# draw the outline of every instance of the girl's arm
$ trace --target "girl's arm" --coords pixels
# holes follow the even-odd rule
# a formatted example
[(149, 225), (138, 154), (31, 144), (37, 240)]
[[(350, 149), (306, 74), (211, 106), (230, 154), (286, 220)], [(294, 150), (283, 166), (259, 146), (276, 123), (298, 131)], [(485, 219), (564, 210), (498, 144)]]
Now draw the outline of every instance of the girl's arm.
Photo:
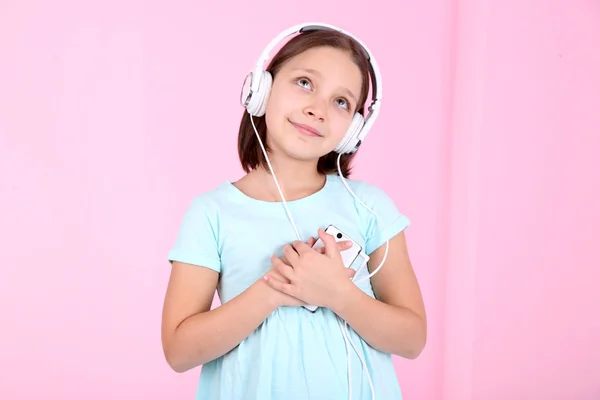
[(174, 261), (172, 265), (172, 270), (166, 293), (163, 310), (161, 335), (164, 354), (169, 365), (177, 372), (183, 372), (208, 362), (230, 351), (247, 337), (277, 308), (277, 297), (273, 296), (273, 290), (261, 279), (230, 301), (210, 311), (219, 275), (215, 270)]
[[(425, 346), (427, 334), (426, 314), (421, 292), (410, 261), (404, 233), (402, 232), (390, 240), (388, 254), (385, 262), (381, 269), (371, 279), (376, 300), (363, 292), (352, 281), (345, 289), (342, 295), (337, 298), (332, 310), (347, 322), (369, 345), (382, 351), (412, 359), (417, 357)], [(368, 266), (370, 273), (379, 266), (383, 257), (386, 245), (385, 244), (370, 254), (370, 260)]]

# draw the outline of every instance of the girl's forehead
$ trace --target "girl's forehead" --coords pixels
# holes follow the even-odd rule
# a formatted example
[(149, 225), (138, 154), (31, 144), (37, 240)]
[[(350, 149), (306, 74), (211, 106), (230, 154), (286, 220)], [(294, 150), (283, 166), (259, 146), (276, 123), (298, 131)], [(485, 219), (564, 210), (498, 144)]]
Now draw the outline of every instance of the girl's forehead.
[(293, 57), (289, 60), (289, 64), (294, 64), (292, 65), (310, 63), (320, 65), (325, 65), (333, 62), (337, 63), (341, 63), (341, 65), (346, 64), (349, 66), (353, 65), (354, 63), (349, 52), (340, 49), (329, 47), (316, 47), (307, 50)]
[(350, 54), (346, 51), (334, 48), (319, 47), (311, 49), (299, 54), (288, 61), (284, 67), (290, 73), (305, 73), (320, 79), (326, 79), (337, 86), (342, 86), (350, 91), (355, 98), (360, 93), (362, 77), (359, 67), (353, 61)]

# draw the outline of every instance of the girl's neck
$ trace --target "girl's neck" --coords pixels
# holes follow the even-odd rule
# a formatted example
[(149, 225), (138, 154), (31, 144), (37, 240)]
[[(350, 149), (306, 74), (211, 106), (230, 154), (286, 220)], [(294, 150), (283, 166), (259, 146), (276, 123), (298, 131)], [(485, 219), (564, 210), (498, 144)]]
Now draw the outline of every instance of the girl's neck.
[[(287, 200), (293, 200), (307, 196), (317, 192), (323, 188), (326, 178), (324, 175), (319, 173), (315, 167), (311, 169), (277, 169), (276, 165), (273, 167), (277, 181)], [(278, 200), (280, 196), (273, 175), (266, 168), (259, 168), (251, 172), (256, 174), (257, 181), (262, 183), (271, 193), (276, 193)]]
[[(295, 163), (293, 165), (278, 163), (271, 159), (271, 164), (280, 187), (287, 201), (292, 201), (309, 196), (319, 191), (324, 187), (327, 177), (317, 171), (316, 163)], [(266, 165), (266, 168), (260, 167), (250, 172), (240, 180), (234, 184), (237, 188), (251, 197), (266, 201), (281, 201), (281, 197), (273, 176)]]
[[(269, 160), (278, 181), (282, 189), (287, 191), (302, 190), (322, 185), (325, 177), (317, 171), (317, 164), (318, 160), (307, 161), (297, 160), (290, 157), (279, 152), (269, 152)], [(270, 181), (274, 180), (272, 175), (267, 166), (256, 170), (259, 174)], [(274, 182), (272, 186), (276, 189)]]

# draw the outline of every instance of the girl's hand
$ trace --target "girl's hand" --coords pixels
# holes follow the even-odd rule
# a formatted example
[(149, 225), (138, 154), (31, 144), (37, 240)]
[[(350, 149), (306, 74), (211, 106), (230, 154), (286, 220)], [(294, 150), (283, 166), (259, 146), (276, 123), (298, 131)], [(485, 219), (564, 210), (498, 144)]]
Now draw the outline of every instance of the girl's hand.
[[(273, 302), (275, 307), (286, 306), (302, 306), (307, 304), (300, 300), (278, 290), (273, 290), (274, 294)], [(282, 284), (291, 284), (290, 280), (281, 274), (275, 266), (266, 274), (270, 280), (278, 282)], [(348, 249), (352, 246), (352, 241), (342, 241), (336, 242), (339, 252)], [(312, 236), (306, 243), (308, 247), (312, 247), (316, 241)], [(290, 263), (284, 255), (280, 260), (290, 267)], [(323, 255), (326, 250), (326, 246), (315, 250)]]
[[(351, 248), (352, 246), (352, 241), (347, 240), (345, 241), (336, 242), (338, 248), (340, 252)], [(307, 245), (312, 248), (316, 242), (316, 238), (312, 237), (307, 241)], [(319, 252), (321, 254), (325, 254), (326, 248), (324, 247), (320, 247), (319, 249), (315, 249), (315, 251)], [(291, 266), (290, 262), (286, 259), (285, 254), (280, 259), (286, 264)]]
[[(288, 261), (287, 265), (281, 258), (273, 255), (272, 259), (273, 270), (277, 271), (287, 282), (274, 278), (269, 274), (265, 275), (265, 279), (271, 288), (299, 300), (306, 304), (329, 308), (352, 283), (349, 278), (353, 276), (355, 271), (344, 266), (338, 244), (332, 236), (319, 229), (319, 236), (324, 243), (323, 251), (314, 250), (306, 243), (297, 241), (290, 245), (286, 245), (284, 249), (284, 258)], [(352, 243), (343, 245), (349, 247)]]
[(306, 304), (302, 301), (294, 297), (284, 293), (280, 291), (274, 290), (271, 285), (268, 285), (269, 281), (275, 281), (281, 284), (288, 284), (291, 282), (286, 278), (274, 267), (264, 276), (270, 279), (264, 283), (266, 283), (265, 288), (269, 293), (269, 300), (273, 308), (285, 307), (286, 306), (292, 307), (297, 306), (302, 306)]

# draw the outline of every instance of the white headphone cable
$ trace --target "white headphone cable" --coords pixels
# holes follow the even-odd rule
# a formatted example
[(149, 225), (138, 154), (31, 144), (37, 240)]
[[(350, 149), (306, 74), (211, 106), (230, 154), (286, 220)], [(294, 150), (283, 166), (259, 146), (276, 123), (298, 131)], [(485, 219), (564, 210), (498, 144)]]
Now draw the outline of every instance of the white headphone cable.
[(288, 216), (293, 227), (297, 237), (299, 241), (303, 241), (299, 233), (284, 196), (271, 164), (268, 156), (261, 139), (258, 133), (258, 131), (254, 123), (252, 114), (249, 114), (251, 122), (264, 155), (265, 155), (266, 160), (276, 185), (281, 197)]
[[(336, 315), (342, 334), (344, 338), (347, 351), (348, 359), (349, 398), (351, 400), (352, 396), (351, 359), (348, 345), (350, 344), (355, 351), (360, 360), (363, 367), (366, 372), (372, 395), (372, 400), (375, 400), (375, 393), (373, 383), (366, 363), (349, 334), (347, 322), (341, 323), (342, 319)], [(253, 127), (259, 143), (277, 187), (287, 214), (293, 227), (299, 241), (303, 241), (299, 233), (280, 186), (275, 173), (256, 127), (254, 123), (252, 114), (249, 113), (251, 123)], [(382, 260), (380, 264), (374, 271), (358, 281), (354, 281), (360, 270), (368, 263), (369, 256), (361, 253), (363, 258), (363, 262), (356, 272), (352, 280), (354, 284), (370, 278), (378, 272), (386, 260), (389, 248), (389, 239), (386, 242), (386, 249)], [(342, 153), (339, 153), (337, 160), (338, 173), (343, 184), (352, 196), (357, 200), (379, 220), (382, 219), (356, 195), (349, 186), (342, 174), (340, 162)]]
[[(350, 336), (348, 329), (348, 323), (337, 316), (338, 323), (346, 340), (346, 346), (349, 341), (360, 360), (363, 367), (366, 371), (372, 395), (372, 400), (375, 400), (375, 395), (374, 386), (369, 372), (366, 363), (354, 342)], [(361, 253), (363, 260), (352, 279), (353, 283), (357, 283), (370, 278), (378, 272), (386, 260), (389, 248), (389, 240), (386, 240), (386, 248), (384, 255), (380, 264), (372, 273), (361, 279), (355, 281), (355, 279), (362, 268), (366, 266), (370, 258), (366, 253)], [(368, 210), (380, 221), (382, 221), (378, 214), (365, 204), (351, 189), (343, 176), (340, 163), (342, 154), (340, 153), (337, 158), (338, 173), (342, 182), (351, 195)], [(352, 400), (352, 382), (350, 370), (351, 368), (351, 359), (349, 353), (348, 354), (349, 386), (349, 399)], [(344, 322), (343, 327), (341, 321)]]
[[(337, 164), (338, 168), (339, 176), (342, 182), (346, 188), (351, 194), (360, 203), (376, 217), (378, 221), (383, 222), (380, 216), (363, 202), (352, 190), (347, 183), (342, 173), (341, 168), (340, 162), (341, 158), (341, 154), (339, 154), (337, 160)], [(386, 248), (381, 262), (377, 268), (371, 273), (365, 277), (355, 282), (357, 283), (370, 278), (376, 274), (381, 268), (383, 266), (388, 254), (389, 248), (389, 240), (386, 240)], [(357, 275), (360, 269), (366, 264), (364, 262), (357, 271)]]

